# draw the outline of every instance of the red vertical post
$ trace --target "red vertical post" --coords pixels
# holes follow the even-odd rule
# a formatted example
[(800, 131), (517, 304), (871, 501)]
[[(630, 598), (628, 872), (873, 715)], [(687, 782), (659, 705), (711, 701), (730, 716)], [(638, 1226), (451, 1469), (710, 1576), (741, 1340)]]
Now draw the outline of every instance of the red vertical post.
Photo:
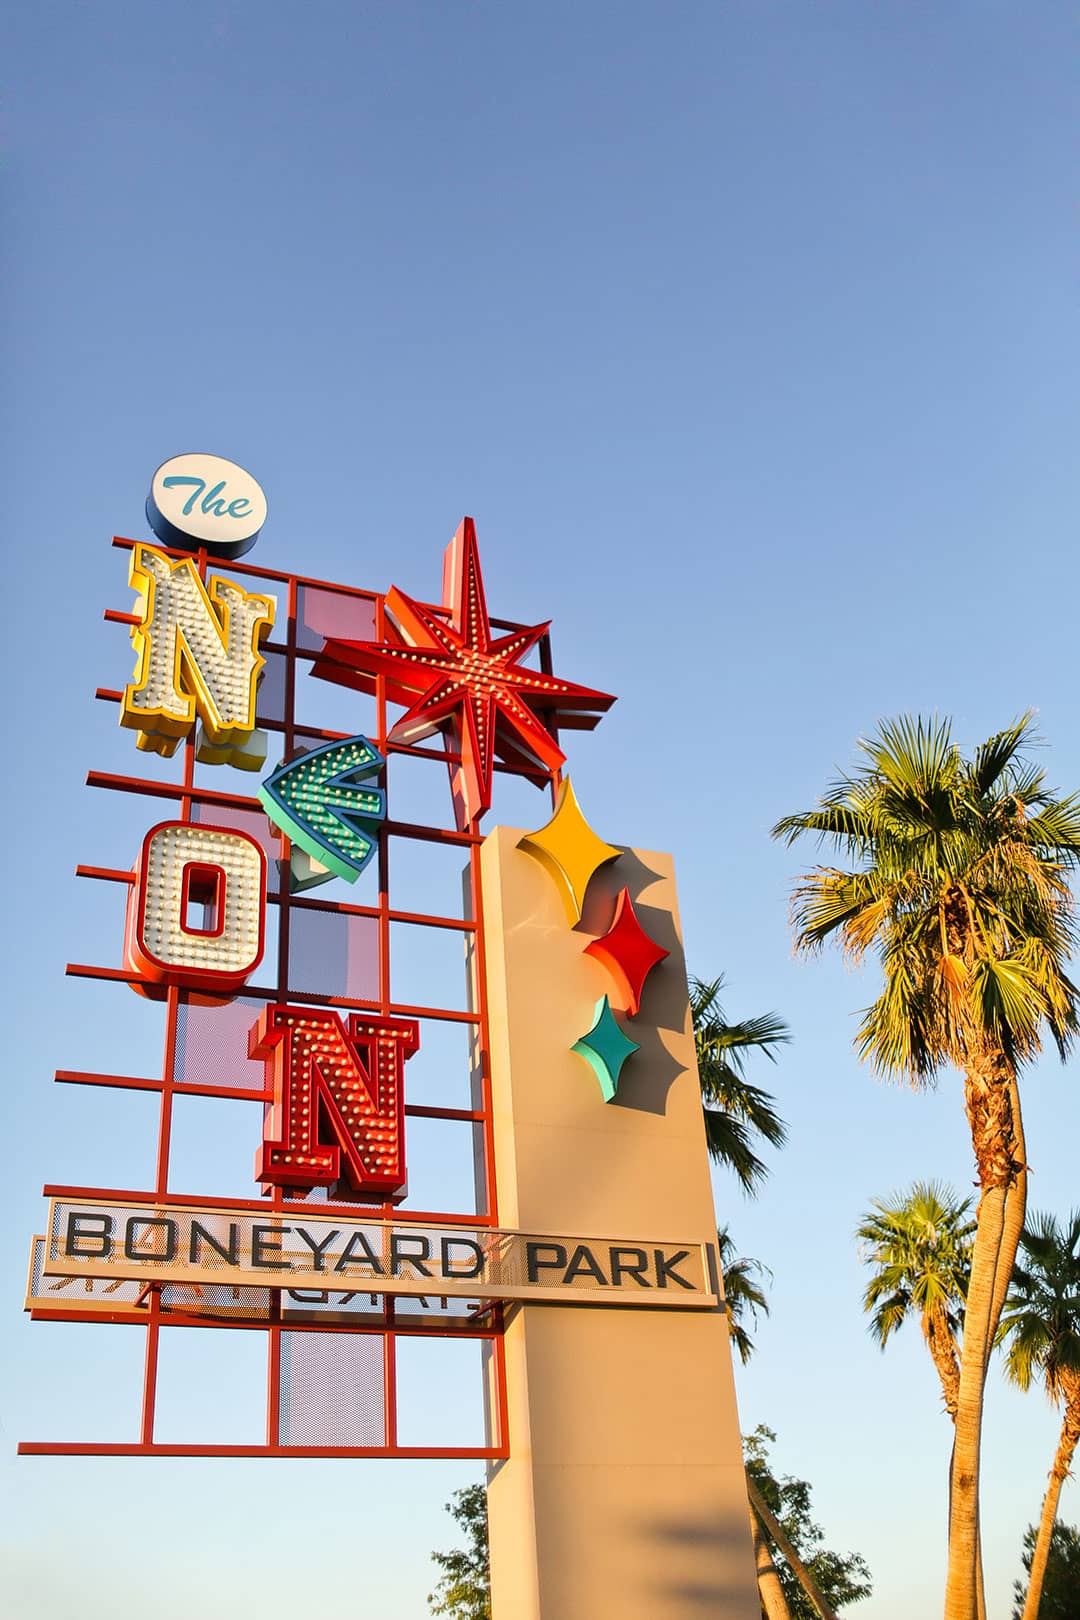
[[(287, 590), (287, 610), (283, 707), (283, 732), (284, 758), (291, 759), (295, 745), (295, 710), (298, 586), (296, 578), (290, 575)], [(267, 1445), (277, 1448), (280, 1438), (281, 1290), (271, 1289), (269, 1295), (267, 1382)], [(279, 931), (276, 988), (276, 999), (282, 1003), (288, 1000), (290, 976), (291, 846), (288, 838), (281, 833), (282, 856), (279, 881)], [(271, 1206), (279, 1210), (284, 1200), (284, 1189), (275, 1186), (271, 1192)]]
[(384, 1354), (384, 1396), (385, 1428), (384, 1443), (389, 1448), (396, 1448), (398, 1444), (396, 1369), (396, 1336), (391, 1330), (383, 1334)]
[[(390, 948), (390, 877), (389, 836), (385, 822), (379, 827), (378, 872), (378, 953), (379, 1009), (382, 1016), (389, 1016), (391, 1009)], [(396, 1350), (393, 1332), (395, 1320), (395, 1304), (393, 1295), (384, 1295), (383, 1300), (384, 1316), (388, 1330), (384, 1340), (384, 1358), (387, 1444), (391, 1443), (389, 1436), (397, 1433), (396, 1387)], [(376, 744), (384, 758), (382, 785), (386, 793), (387, 821), (390, 817), (389, 762), (386, 685), (385, 676), (379, 675), (376, 681)], [(375, 632), (378, 641), (385, 640), (386, 620), (384, 597), (380, 596), (376, 601)], [(386, 1200), (379, 1211), (383, 1220), (394, 1219), (394, 1205)]]

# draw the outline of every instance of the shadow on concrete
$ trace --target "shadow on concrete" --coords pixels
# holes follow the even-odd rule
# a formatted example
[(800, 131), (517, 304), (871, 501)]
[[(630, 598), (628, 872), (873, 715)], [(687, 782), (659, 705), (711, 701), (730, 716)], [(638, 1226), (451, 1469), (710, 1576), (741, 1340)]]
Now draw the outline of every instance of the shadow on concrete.
[(704, 1620), (721, 1615), (734, 1620), (757, 1620), (760, 1615), (749, 1531), (728, 1512), (723, 1523), (712, 1519), (641, 1519), (636, 1532), (642, 1539), (659, 1543), (657, 1564), (669, 1571), (685, 1564), (690, 1566), (685, 1576), (661, 1576), (654, 1586), (656, 1614), (684, 1620)]

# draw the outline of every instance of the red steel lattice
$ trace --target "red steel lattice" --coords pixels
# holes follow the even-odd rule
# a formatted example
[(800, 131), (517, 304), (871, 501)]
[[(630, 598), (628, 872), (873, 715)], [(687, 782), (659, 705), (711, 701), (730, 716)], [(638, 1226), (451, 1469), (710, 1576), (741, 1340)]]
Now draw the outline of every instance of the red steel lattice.
[[(371, 1295), (352, 1316), (341, 1312), (334, 1320), (303, 1321), (299, 1312), (284, 1313), (281, 1293), (266, 1289), (256, 1306), (231, 1297), (222, 1307), (228, 1318), (185, 1309), (182, 1289), (152, 1283), (96, 1313), (96, 1321), (145, 1324), (146, 1339), (139, 1441), (127, 1443), (25, 1442), (18, 1450), (32, 1454), (288, 1457), (431, 1457), (504, 1458), (508, 1453), (501, 1305), (480, 1303), (471, 1315), (425, 1319), (391, 1297)], [(308, 1003), (467, 1026), (475, 1035), (472, 1108), (409, 1103), (407, 1070), (405, 1116), (471, 1124), (484, 1207), (476, 1211), (417, 1211), (401, 1205), (333, 1201), (342, 1216), (361, 1215), (389, 1220), (493, 1227), (498, 1221), (492, 1130), (478, 816), (458, 830), (394, 820), (386, 770), (380, 784), (388, 789), (388, 816), (379, 833), (376, 903), (345, 903), (289, 893), (288, 882), (268, 886), (268, 903), (278, 909), (277, 960), (264, 959), (258, 985), (244, 985), (242, 995), (256, 1009), (266, 1002)], [(267, 1340), (267, 1414), (265, 1442), (248, 1445), (188, 1445), (155, 1441), (159, 1343), (163, 1328), (222, 1325), (265, 1333)], [(477, 1339), (484, 1347), (487, 1364), (488, 1443), (481, 1446), (401, 1445), (398, 1440), (396, 1349), (401, 1335)], [(368, 1335), (381, 1343), (382, 1443), (303, 1443), (304, 1425), (289, 1407), (294, 1390), (283, 1386), (283, 1337), (289, 1346), (287, 1367), (307, 1366), (298, 1335)], [(159, 1099), (154, 1187), (140, 1191), (49, 1185), (44, 1192), (57, 1197), (152, 1198), (165, 1206), (191, 1196), (169, 1188), (174, 1098), (181, 1096), (243, 1100), (264, 1106), (272, 1100), (264, 1082), (245, 1086), (186, 1079), (179, 1031), (190, 1011), (187, 992), (172, 985), (166, 994), (164, 1055), (160, 1078), (61, 1069), (55, 1075), (62, 1082), (156, 1093)], [(286, 637), (263, 644), (282, 683), (280, 715), (258, 716), (258, 725), (279, 736), (283, 758), (291, 758), (299, 745), (347, 736), (299, 722), (296, 715), (297, 673), (314, 663), (323, 641), (298, 619), (301, 593), (317, 593), (332, 604), (369, 603), (375, 640), (386, 637), (384, 595), (235, 561), (209, 562), (228, 575), (254, 576), (283, 587), (287, 600)], [(293, 988), (292, 924), (298, 915), (367, 919), (375, 925), (378, 995), (364, 998)], [(391, 991), (391, 923), (459, 932), (471, 957), (469, 1010), (394, 1002)], [(395, 907), (391, 899), (391, 846), (396, 839), (459, 848), (468, 861), (468, 916), (454, 917)], [(218, 818), (265, 819), (257, 799), (196, 784), (195, 738), (189, 736), (176, 755), (182, 770), (175, 781), (91, 771), (89, 787), (173, 801), (168, 814), (185, 823), (200, 821), (204, 808)], [(451, 767), (461, 763), (454, 751), (390, 740), (385, 676), (375, 680), (376, 727), (370, 739), (387, 759), (403, 754)], [(291, 1213), (313, 1208), (276, 1186), (268, 1198), (214, 1199), (222, 1207)], [(71, 963), (66, 972), (87, 979), (139, 985), (141, 976), (116, 965)], [(82, 878), (123, 886), (133, 882), (131, 871), (84, 863), (75, 869)], [(58, 1295), (56, 1305), (34, 1309), (35, 1318), (59, 1321), (88, 1320)], [(139, 621), (131, 612), (109, 608), (106, 621), (130, 626)], [(546, 634), (539, 643), (540, 670), (551, 674), (550, 641)], [(120, 691), (100, 687), (95, 696), (106, 702), (120, 702)], [(207, 578), (208, 555), (193, 553), (201, 580)], [(508, 633), (522, 627), (494, 619), (491, 624)], [(282, 1410), (289, 1413), (290, 1433), (282, 1441)], [(262, 1137), (253, 1111), (252, 1149)], [(281, 855), (287, 871), (289, 841), (281, 838)], [(113, 545), (129, 550), (136, 542), (117, 537)], [(557, 770), (550, 777), (553, 794), (559, 783)], [(515, 768), (495, 761), (495, 771)]]

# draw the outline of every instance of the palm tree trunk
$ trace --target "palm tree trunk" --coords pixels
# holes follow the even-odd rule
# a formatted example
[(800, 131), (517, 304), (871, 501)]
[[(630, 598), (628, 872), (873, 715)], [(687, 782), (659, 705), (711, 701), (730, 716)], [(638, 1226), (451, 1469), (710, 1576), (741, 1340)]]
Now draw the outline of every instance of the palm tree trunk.
[(1060, 1494), (1064, 1481), (1068, 1474), (1080, 1434), (1080, 1379), (1074, 1397), (1067, 1401), (1061, 1434), (1044, 1501), (1038, 1534), (1033, 1552), (1028, 1589), (1021, 1620), (1037, 1620)]
[(828, 1604), (809, 1571), (803, 1563), (768, 1506), (752, 1477), (747, 1472), (746, 1479), (748, 1493), (754, 1510), (784, 1557), (812, 1603), (823, 1620), (838, 1620), (835, 1612)]
[[(983, 1568), (981, 1546), (981, 1524), (977, 1527), (976, 1540), (976, 1620), (986, 1620), (986, 1606)], [(950, 1456), (949, 1473), (949, 1499), (951, 1505), (951, 1484), (953, 1461), (953, 1457), (955, 1453), (955, 1430), (953, 1450)]]
[(944, 1611), (945, 1620), (975, 1620), (977, 1613), (978, 1570), (980, 1547), (978, 1503), (983, 1395), (992, 1340), (991, 1325), (998, 1296), (1008, 1194), (1015, 1185), (1023, 1162), (1017, 1152), (1013, 1098), (1016, 1078), (1002, 1053), (990, 1052), (966, 1072), (965, 1098), (982, 1190), (967, 1295), (949, 1501), (949, 1559)]
[(987, 1328), (991, 1312), (997, 1255), (1001, 1239), (1004, 1211), (1004, 1188), (990, 1188), (980, 1202), (967, 1299), (949, 1499), (949, 1560), (944, 1612), (946, 1620), (974, 1620), (976, 1613), (976, 1568), (978, 1553), (978, 1497), (982, 1404), (985, 1377)]
[[(1014, 1072), (1009, 1084), (1014, 1145), (1015, 1179), (1006, 1194), (1001, 1246), (999, 1251), (991, 1309), (984, 1375), (984, 1385), (1001, 1315), (1009, 1289), (1020, 1239), (1026, 1216), (1028, 1171), (1018, 1082)], [(986, 1620), (984, 1577), (981, 1542), (981, 1508), (976, 1502), (976, 1510), (979, 1516), (976, 1531), (976, 1620)]]
[(995, 1282), (990, 1328), (990, 1349), (992, 1349), (1000, 1317), (1010, 1285), (1020, 1238), (1026, 1217), (1028, 1170), (1018, 1081), (1014, 1072), (1009, 1085), (1012, 1120), (1014, 1178), (1007, 1192), (1002, 1242)]
[(753, 1508), (748, 1506), (754, 1549), (757, 1580), (760, 1599), (767, 1620), (791, 1620), (790, 1611), (759, 1520)]
[(955, 1424), (959, 1386), (959, 1356), (957, 1344), (950, 1330), (946, 1314), (942, 1311), (935, 1314), (923, 1314), (922, 1327), (926, 1343), (941, 1384), (946, 1412)]

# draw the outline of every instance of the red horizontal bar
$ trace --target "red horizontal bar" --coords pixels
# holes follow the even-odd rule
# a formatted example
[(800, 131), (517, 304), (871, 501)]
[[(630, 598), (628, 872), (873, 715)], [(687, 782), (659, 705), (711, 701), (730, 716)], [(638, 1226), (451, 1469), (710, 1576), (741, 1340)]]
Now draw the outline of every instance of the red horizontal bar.
[(163, 1082), (159, 1079), (95, 1073), (87, 1071), (72, 1071), (59, 1069), (54, 1072), (54, 1081), (61, 1083), (84, 1084), (105, 1086), (126, 1089), (157, 1091), (163, 1090)]
[[(83, 1202), (98, 1200), (130, 1203), (173, 1204), (206, 1209), (233, 1209), (263, 1213), (269, 1208), (265, 1199), (209, 1198), (205, 1196), (168, 1192), (159, 1194), (145, 1191), (46, 1184), (41, 1191), (44, 1197)], [(383, 1221), (384, 1217), (379, 1212), (383, 1204), (315, 1203), (284, 1201), (273, 1206), (273, 1214), (281, 1212)], [(489, 1227), (493, 1224), (488, 1216), (423, 1211), (394, 1211), (392, 1219), (397, 1224), (451, 1225)]]
[[(367, 589), (284, 573), (272, 569), (244, 563), (238, 560), (209, 558), (208, 565), (225, 567), (230, 572), (254, 575), (280, 583), (287, 584), (295, 580), (297, 586), (328, 590), (340, 594), (376, 602), (381, 594)], [(190, 556), (190, 551), (166, 547), (155, 541), (153, 546), (167, 555), (179, 558)], [(111, 544), (118, 549), (132, 550), (138, 542), (124, 537), (114, 536)]]
[[(285, 1001), (301, 1005), (327, 1006), (360, 1011), (381, 1012), (381, 1002), (367, 998), (356, 998), (295, 990), (281, 991), (273, 987), (247, 985), (242, 989), (245, 996), (270, 1001)], [(90, 964), (68, 963), (65, 967), (65, 975), (109, 982), (116, 982), (132, 985), (155, 985), (155, 980), (126, 970)], [(389, 1015), (394, 1016), (473, 1024), (479, 1024), (479, 1014), (465, 1011), (391, 1003)]]
[[(377, 920), (381, 914), (378, 908), (342, 902), (315, 899), (293, 894), (288, 902), (294, 910), (306, 909), (367, 918)], [(390, 910), (388, 916), (390, 921), (467, 932), (476, 931), (476, 922), (470, 919), (460, 919), (402, 911)], [(75, 868), (75, 875), (86, 878), (130, 884), (136, 880), (132, 870), (80, 865)], [(281, 895), (275, 892), (267, 894), (268, 903), (281, 905)]]
[[(264, 813), (258, 799), (194, 786), (187, 787), (180, 783), (170, 783), (90, 770), (85, 778), (88, 786), (166, 798), (188, 798), (201, 802)], [(482, 844), (486, 835), (388, 820), (383, 824), (390, 835), (467, 847)]]
[[(461, 754), (448, 750), (441, 750), (376, 738), (376, 744), (385, 755), (400, 755), (430, 760), (448, 765), (461, 763)], [(322, 729), (304, 724), (293, 724), (294, 736), (325, 741), (348, 740), (352, 733)], [(521, 776), (542, 786), (552, 779), (555, 773), (528, 772), (496, 759), (492, 770), (504, 774)], [(278, 733), (287, 729), (284, 721), (256, 713), (258, 727)], [(120, 704), (123, 695), (120, 689), (97, 687), (94, 694), (97, 700)], [(274, 645), (270, 649), (288, 657), (285, 650)], [(317, 656), (301, 653), (297, 656)]]
[(448, 1108), (430, 1105), (406, 1104), (404, 1111), (407, 1116), (422, 1117), (470, 1122), (484, 1122), (487, 1116), (483, 1111)]
[(219, 1458), (289, 1458), (468, 1459), (506, 1459), (509, 1455), (508, 1447), (360, 1447), (233, 1445), (203, 1445), (155, 1443), (20, 1442), (16, 1450), (19, 1455), (59, 1456), (194, 1457)]
[[(54, 1076), (55, 1082), (93, 1085), (122, 1089), (161, 1092), (164, 1088), (163, 1080), (81, 1071), (56, 1070)], [(174, 1094), (196, 1095), (231, 1100), (254, 1100), (264, 1102), (272, 1100), (272, 1091), (268, 1089), (219, 1086), (180, 1082), (173, 1082)], [(487, 1115), (481, 1111), (405, 1103), (404, 1113), (408, 1116), (467, 1122), (483, 1122)]]
[[(291, 910), (307, 909), (379, 919), (380, 913), (378, 908), (291, 895), (289, 902)], [(432, 914), (423, 914), (390, 909), (387, 914), (390, 921), (461, 931), (476, 931), (475, 920), (444, 917)], [(280, 905), (280, 895), (269, 895), (269, 900)]]
[[(60, 1083), (81, 1084), (142, 1091), (161, 1092), (164, 1088), (163, 1080), (104, 1074), (82, 1071), (56, 1070), (54, 1080)], [(196, 1095), (229, 1100), (257, 1100), (263, 1102), (272, 1101), (272, 1091), (267, 1089), (219, 1086), (179, 1082), (173, 1082), (174, 1094)]]
[[(284, 732), (286, 728), (285, 722), (276, 718), (256, 713), (256, 721), (259, 728), (277, 733)], [(94, 696), (96, 700), (119, 704), (123, 695), (119, 689), (99, 687), (95, 689)], [(336, 734), (345, 739), (348, 734)]]
[(86, 782), (88, 786), (166, 798), (188, 797), (199, 801), (218, 804), (229, 807), (262, 811), (257, 799), (195, 787), (185, 787), (181, 782), (173, 783), (163, 782), (117, 774), (91, 771), (87, 775)]
[[(384, 597), (384, 593), (365, 588), (347, 586), (340, 583), (286, 573), (237, 560), (207, 558), (210, 566), (223, 566), (230, 572), (256, 576), (286, 584), (294, 582), (298, 589), (307, 588), (327, 591), (377, 603)], [(522, 630), (528, 627), (515, 622), (491, 617), (490, 622), (494, 627), (508, 631)], [(164, 546), (154, 541), (155, 548), (170, 556), (182, 558), (192, 555), (189, 551)], [(138, 542), (125, 537), (113, 536), (112, 547), (131, 551)], [(450, 610), (443, 604), (422, 604), (438, 615), (448, 619)]]
[[(195, 1315), (166, 1307), (161, 1315), (161, 1326), (172, 1328), (226, 1328), (239, 1331), (266, 1331), (279, 1326), (290, 1332), (365, 1334), (369, 1336), (439, 1337), (471, 1340), (492, 1340), (500, 1336), (500, 1329), (482, 1325), (479, 1318), (490, 1313), (490, 1306), (468, 1316), (450, 1317), (415, 1315), (396, 1315), (391, 1328), (383, 1316), (358, 1316), (356, 1321), (272, 1321), (229, 1315), (216, 1317)], [(80, 1311), (59, 1306), (55, 1307), (36, 1307), (27, 1313), (32, 1321), (44, 1320), (68, 1323), (147, 1326), (148, 1307), (123, 1306), (107, 1311)], [(396, 1294), (395, 1299), (415, 1297)]]

